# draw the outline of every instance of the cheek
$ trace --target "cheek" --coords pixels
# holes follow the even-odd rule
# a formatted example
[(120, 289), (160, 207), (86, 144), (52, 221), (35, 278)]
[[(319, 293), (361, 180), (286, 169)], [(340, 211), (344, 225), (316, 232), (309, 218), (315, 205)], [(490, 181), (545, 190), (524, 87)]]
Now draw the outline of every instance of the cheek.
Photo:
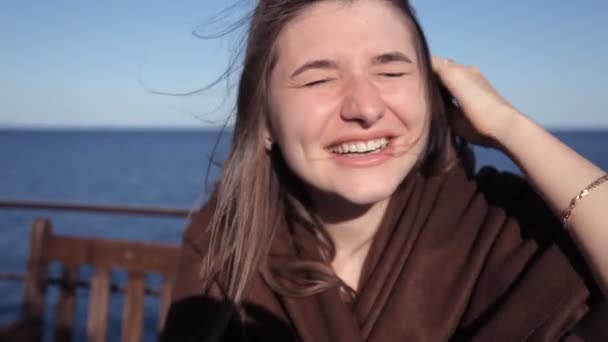
[(298, 143), (304, 149), (318, 141), (323, 131), (328, 119), (327, 113), (331, 112), (324, 103), (323, 101), (316, 101), (308, 96), (296, 96), (293, 94), (284, 94), (281, 98), (273, 102), (273, 109), (271, 115), (271, 122), (276, 138), (283, 148), (291, 148)]
[(405, 126), (412, 130), (417, 130), (422, 129), (425, 125), (429, 115), (429, 108), (426, 99), (423, 86), (416, 82), (403, 82), (401, 83), (395, 83), (387, 85), (383, 90), (385, 100), (390, 109), (395, 113)]

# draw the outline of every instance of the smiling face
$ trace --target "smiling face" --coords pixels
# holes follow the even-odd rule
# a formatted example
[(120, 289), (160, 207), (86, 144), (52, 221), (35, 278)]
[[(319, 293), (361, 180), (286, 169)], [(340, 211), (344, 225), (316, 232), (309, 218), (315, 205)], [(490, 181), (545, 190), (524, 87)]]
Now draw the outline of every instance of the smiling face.
[(372, 205), (385, 202), (412, 169), (424, 151), (428, 136), (430, 117), (414, 39), (407, 18), (393, 5), (383, 0), (363, 0), (348, 2), (337, 0), (319, 1), (309, 6), (287, 24), (278, 36), (275, 47), (276, 63), (271, 73), (269, 86), (270, 128), (268, 133), (277, 144), (289, 168), (308, 185), (316, 206), (322, 206), (332, 199), (339, 198), (356, 205)]

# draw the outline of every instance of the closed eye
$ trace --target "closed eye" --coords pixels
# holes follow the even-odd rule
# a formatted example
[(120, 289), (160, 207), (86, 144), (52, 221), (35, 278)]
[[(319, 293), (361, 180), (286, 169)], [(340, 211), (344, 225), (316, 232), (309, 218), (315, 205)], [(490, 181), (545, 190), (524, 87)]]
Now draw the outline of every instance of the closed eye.
[(310, 87), (322, 84), (330, 81), (334, 79), (323, 79), (317, 80), (303, 84), (305, 85), (302, 86), (306, 87)]
[(394, 77), (394, 78), (403, 76), (407, 74), (408, 73), (401, 73), (380, 73), (381, 76), (390, 77)]

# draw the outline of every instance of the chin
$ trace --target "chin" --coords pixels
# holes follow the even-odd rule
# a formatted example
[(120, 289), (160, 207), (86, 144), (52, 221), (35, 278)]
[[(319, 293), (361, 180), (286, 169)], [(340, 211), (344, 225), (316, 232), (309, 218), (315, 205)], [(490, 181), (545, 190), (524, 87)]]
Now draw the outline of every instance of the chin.
[(391, 182), (386, 180), (377, 184), (363, 184), (347, 186), (335, 192), (336, 194), (347, 201), (357, 205), (372, 205), (387, 199), (395, 192), (401, 181), (397, 181)]

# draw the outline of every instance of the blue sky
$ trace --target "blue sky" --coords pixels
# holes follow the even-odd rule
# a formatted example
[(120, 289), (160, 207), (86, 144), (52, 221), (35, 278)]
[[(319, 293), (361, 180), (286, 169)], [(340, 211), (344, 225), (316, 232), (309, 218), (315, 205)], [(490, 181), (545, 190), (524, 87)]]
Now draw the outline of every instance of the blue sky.
[[(225, 70), (235, 37), (213, 40), (200, 40), (190, 34), (202, 24), (204, 31), (213, 31), (205, 23), (232, 3), (226, 0), (168, 1), (97, 1), (57, 0), (51, 1), (9, 0), (0, 2), (0, 126), (71, 126), (180, 127), (199, 128), (222, 121), (231, 104), (231, 98), (221, 104), (227, 93), (225, 86), (192, 96), (165, 96), (152, 94), (151, 90), (173, 93), (187, 92), (201, 87), (212, 81)], [(604, 104), (608, 71), (608, 24), (603, 17), (608, 11), (608, 2), (603, 0), (574, 1), (524, 0), (498, 1), (477, 1), (413, 0), (414, 5), (427, 35), (433, 53), (478, 66), (501, 93), (522, 111), (548, 128), (608, 128), (608, 117)], [(254, 1), (242, 1), (241, 11), (251, 9)], [(230, 20), (219, 21), (218, 27), (229, 26)]]

